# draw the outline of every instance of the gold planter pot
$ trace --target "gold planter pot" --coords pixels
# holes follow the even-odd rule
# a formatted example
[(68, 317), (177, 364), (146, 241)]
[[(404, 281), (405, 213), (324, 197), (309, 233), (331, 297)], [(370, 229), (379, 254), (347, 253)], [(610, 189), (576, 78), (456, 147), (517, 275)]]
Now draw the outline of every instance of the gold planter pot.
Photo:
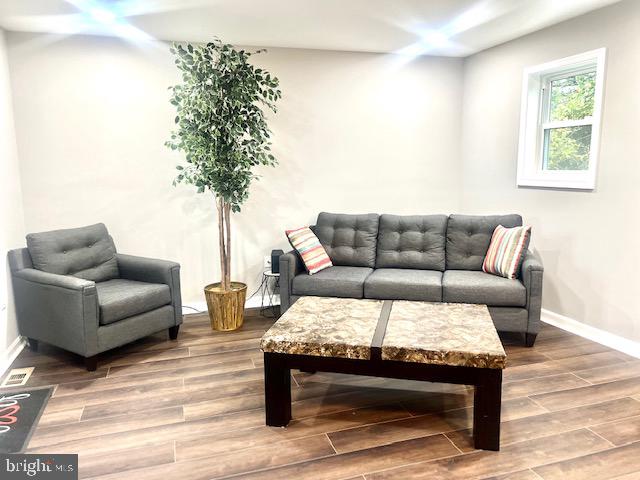
[(241, 327), (243, 323), (247, 285), (240, 282), (231, 282), (231, 290), (224, 292), (221, 287), (221, 283), (217, 282), (206, 286), (204, 290), (206, 300), (212, 329), (219, 331), (230, 331), (235, 330)]

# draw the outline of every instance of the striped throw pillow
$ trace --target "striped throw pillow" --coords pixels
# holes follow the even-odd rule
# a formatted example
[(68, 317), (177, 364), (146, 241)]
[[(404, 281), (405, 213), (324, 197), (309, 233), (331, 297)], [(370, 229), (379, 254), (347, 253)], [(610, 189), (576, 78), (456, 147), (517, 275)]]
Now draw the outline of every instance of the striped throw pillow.
[(331, 261), (324, 248), (317, 237), (309, 227), (302, 227), (297, 229), (285, 231), (289, 241), (294, 249), (298, 252), (301, 257), (306, 269), (310, 275), (314, 274), (326, 268), (333, 266)]
[(516, 278), (519, 269), (529, 242), (531, 227), (527, 226), (507, 228), (499, 224), (494, 231), (492, 237), (482, 268), (484, 272), (501, 276), (512, 279)]

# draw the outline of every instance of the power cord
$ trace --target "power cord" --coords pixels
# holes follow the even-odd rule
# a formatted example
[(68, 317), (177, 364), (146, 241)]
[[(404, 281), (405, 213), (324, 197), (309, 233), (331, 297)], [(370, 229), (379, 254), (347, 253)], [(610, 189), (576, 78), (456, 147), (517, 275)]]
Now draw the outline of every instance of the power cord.
[[(260, 284), (256, 289), (246, 300), (247, 301), (254, 297), (255, 295), (261, 291), (262, 287), (262, 271), (260, 277), (261, 281)], [(207, 313), (207, 311), (203, 311), (191, 306), (187, 305), (182, 305), (182, 308), (186, 308), (194, 311), (195, 312), (199, 314)]]
[(204, 313), (206, 312), (197, 309), (197, 308), (187, 305), (182, 305), (183, 310), (185, 308), (195, 311), (197, 313)]

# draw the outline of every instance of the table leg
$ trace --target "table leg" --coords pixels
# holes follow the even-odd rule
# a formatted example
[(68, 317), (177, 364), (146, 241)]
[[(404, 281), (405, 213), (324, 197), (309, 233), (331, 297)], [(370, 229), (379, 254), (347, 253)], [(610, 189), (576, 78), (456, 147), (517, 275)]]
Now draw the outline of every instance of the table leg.
[(266, 425), (271, 426), (286, 426), (291, 419), (291, 385), (290, 370), (279, 356), (275, 354), (264, 352), (265, 399)]
[(500, 427), (501, 405), (502, 370), (498, 369), (488, 369), (482, 372), (479, 384), (475, 386), (474, 399), (474, 407), (473, 430), (475, 448), (479, 449), (499, 451), (500, 445)]

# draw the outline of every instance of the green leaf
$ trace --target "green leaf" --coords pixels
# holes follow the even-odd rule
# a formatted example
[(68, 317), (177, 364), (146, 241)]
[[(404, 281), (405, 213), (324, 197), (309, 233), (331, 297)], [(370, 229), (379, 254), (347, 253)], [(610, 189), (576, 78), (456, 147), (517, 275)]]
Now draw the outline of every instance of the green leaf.
[(250, 53), (215, 40), (204, 45), (174, 44), (170, 47), (183, 81), (171, 88), (170, 104), (176, 108), (175, 129), (171, 134), (171, 141), (166, 142), (167, 147), (182, 152), (189, 167), (177, 166), (178, 175), (176, 181), (194, 185), (199, 193), (209, 190), (229, 203), (233, 211), (239, 211), (241, 204), (248, 199), (251, 183), (258, 177), (253, 170), (260, 165), (274, 165), (278, 162), (269, 151), (269, 133), (264, 108), (274, 111), (279, 92), (275, 88), (279, 81), (269, 73), (248, 63)]

